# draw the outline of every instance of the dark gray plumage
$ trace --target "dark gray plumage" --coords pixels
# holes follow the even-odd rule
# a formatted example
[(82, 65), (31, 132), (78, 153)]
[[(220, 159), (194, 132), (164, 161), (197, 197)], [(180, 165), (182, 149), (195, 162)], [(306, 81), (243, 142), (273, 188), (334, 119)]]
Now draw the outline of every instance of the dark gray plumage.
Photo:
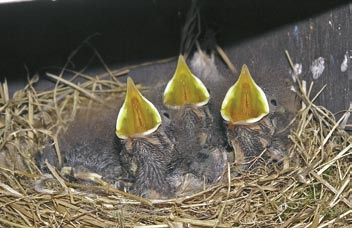
[(201, 190), (204, 187), (212, 184), (219, 180), (227, 164), (227, 152), (219, 145), (211, 145), (212, 127), (212, 123), (213, 119), (211, 114), (207, 105), (199, 107), (190, 104), (184, 106), (179, 109), (170, 111), (171, 115), (170, 114), (171, 123), (167, 131), (175, 141), (175, 147), (176, 151), (173, 155), (173, 159), (170, 165), (168, 179), (173, 186), (175, 187), (177, 194), (190, 193)]
[(162, 129), (158, 129), (157, 131), (147, 136), (132, 137), (121, 141), (122, 146), (121, 157), (122, 164), (125, 170), (135, 179), (131, 189), (133, 193), (148, 198), (163, 198), (172, 196), (175, 192), (172, 186), (166, 180), (169, 165), (171, 162), (172, 156), (174, 152), (174, 145), (169, 139), (167, 135), (163, 133)]
[[(234, 161), (241, 167), (245, 169), (251, 165), (250, 163), (262, 153), (269, 146), (271, 142), (271, 138), (274, 132), (274, 129), (269, 118), (265, 117), (260, 122), (249, 125), (245, 125), (227, 126), (226, 131), (227, 138), (230, 145), (234, 151)], [(265, 160), (266, 154), (262, 156)]]
[(37, 162), (42, 170), (45, 172), (49, 172), (46, 166), (46, 161), (51, 165), (61, 171), (62, 175), (66, 176), (69, 181), (74, 181), (83, 184), (99, 184), (101, 180), (115, 185), (117, 188), (122, 189), (129, 185), (128, 183), (131, 182), (131, 178), (126, 175), (122, 169), (118, 155), (116, 145), (111, 141), (98, 138), (91, 142), (83, 141), (72, 146), (71, 150), (66, 150), (62, 151), (62, 166), (60, 167), (55, 149), (53, 145), (47, 145), (42, 152), (37, 154)]
[[(280, 162), (287, 156), (290, 143), (288, 136), (289, 135), (291, 126), (289, 125), (293, 114), (276, 112), (273, 112), (258, 122), (250, 125), (242, 125), (229, 127), (229, 126), (226, 127), (227, 139), (234, 152), (234, 162), (244, 169), (256, 167), (264, 161), (265, 163), (269, 163), (273, 161)], [(261, 157), (258, 161), (257, 159), (261, 154)], [(257, 162), (254, 165), (253, 162)]]

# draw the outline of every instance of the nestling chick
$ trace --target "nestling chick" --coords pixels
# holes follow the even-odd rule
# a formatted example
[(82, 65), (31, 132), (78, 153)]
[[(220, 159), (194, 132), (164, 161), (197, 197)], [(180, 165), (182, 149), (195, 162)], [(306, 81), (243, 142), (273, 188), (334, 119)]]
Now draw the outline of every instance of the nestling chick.
[(172, 129), (170, 129), (177, 138), (177, 141), (182, 142), (188, 142), (185, 144), (179, 144), (178, 151), (188, 154), (188, 151), (193, 145), (199, 148), (206, 143), (212, 122), (212, 118), (207, 104), (210, 98), (210, 96), (206, 88), (200, 79), (193, 75), (186, 63), (182, 55), (180, 54), (175, 74), (168, 83), (165, 89), (163, 103), (169, 108), (170, 118), (172, 122)]
[[(221, 114), (226, 123), (226, 129), (227, 139), (234, 152), (235, 163), (236, 163), (243, 168), (253, 167), (249, 164), (263, 153), (265, 153), (260, 157), (266, 161), (271, 157), (270, 152), (276, 153), (275, 160), (283, 156), (279, 151), (274, 149), (275, 145), (272, 144), (274, 135), (276, 130), (276, 126), (273, 123), (275, 115), (269, 113), (269, 105), (265, 94), (261, 88), (256, 84), (252, 78), (246, 65), (244, 65), (238, 80), (228, 91), (223, 101), (221, 109)], [(265, 150), (271, 147), (271, 150)]]
[(120, 110), (117, 118), (116, 127), (116, 135), (120, 138), (122, 146), (121, 157), (121, 161), (124, 168), (135, 180), (132, 188), (132, 192), (141, 196), (149, 198), (165, 198), (173, 195), (174, 191), (171, 185), (166, 180), (166, 176), (168, 171), (168, 167), (171, 161), (174, 151), (174, 146), (165, 133), (163, 127), (160, 126), (162, 121), (160, 114), (153, 104), (149, 101), (139, 92), (131, 78), (127, 78), (127, 91), (125, 101)]
[(175, 141), (176, 151), (174, 155), (172, 163), (170, 167), (171, 171), (170, 178), (171, 182), (175, 185), (179, 192), (184, 190), (185, 182), (189, 179), (185, 178), (192, 176), (192, 180), (188, 189), (199, 190), (199, 183), (208, 184), (214, 183), (220, 176), (226, 164), (226, 154), (224, 149), (214, 147), (209, 143), (212, 129), (213, 119), (207, 104), (210, 98), (208, 90), (199, 78), (192, 74), (185, 61), (182, 55), (179, 58), (177, 67), (174, 75), (167, 85), (164, 92), (164, 103), (169, 109), (171, 124), (167, 131)]
[(61, 173), (68, 181), (91, 185), (95, 183), (99, 185), (109, 183), (114, 185), (121, 190), (130, 185), (131, 180), (122, 169), (118, 152), (118, 148), (115, 141), (114, 125), (110, 125), (116, 117), (116, 111), (98, 104), (95, 104), (91, 107), (82, 107), (77, 111), (75, 120), (70, 123), (67, 130), (59, 135), (59, 145), (62, 164), (59, 163), (58, 154), (53, 144), (48, 143), (45, 147), (42, 152), (38, 153), (36, 158), (39, 166), (44, 173), (49, 171), (47, 168), (47, 163), (58, 169)]
[[(211, 112), (212, 119), (212, 123), (209, 129), (212, 129), (208, 133), (209, 137), (208, 141), (211, 145), (218, 146), (224, 146), (226, 143), (222, 123), (223, 125), (223, 120), (219, 111), (221, 107), (222, 102), (229, 85), (232, 81), (228, 77), (224, 77), (219, 71), (218, 67), (215, 63), (215, 58), (212, 52), (209, 56), (206, 51), (202, 50), (198, 45), (197, 48), (190, 60), (190, 68), (193, 74), (197, 75), (198, 78), (206, 85), (211, 97), (209, 101), (206, 106)], [(214, 43), (213, 42), (213, 38), (210, 38), (210, 44)], [(213, 49), (213, 46), (209, 47)]]

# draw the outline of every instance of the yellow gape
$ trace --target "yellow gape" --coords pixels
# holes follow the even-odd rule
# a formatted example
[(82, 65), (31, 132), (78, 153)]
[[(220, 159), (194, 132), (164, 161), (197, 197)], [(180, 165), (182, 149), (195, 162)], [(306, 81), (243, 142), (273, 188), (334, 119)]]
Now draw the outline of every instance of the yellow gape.
[(265, 94), (261, 88), (256, 84), (251, 76), (249, 71), (246, 65), (243, 65), (240, 76), (237, 81), (228, 91), (223, 101), (221, 108), (221, 114), (224, 119), (234, 125), (239, 124), (249, 124), (254, 123), (260, 120), (269, 113), (269, 107), (267, 99)]
[(186, 63), (184, 57), (180, 54), (178, 61), (177, 67), (174, 75), (172, 79), (168, 83), (165, 89), (164, 94), (164, 104), (172, 108), (177, 108), (186, 104), (194, 104), (198, 106), (202, 106), (207, 104), (210, 96), (206, 88), (200, 79), (193, 75)]
[(147, 135), (153, 132), (158, 128), (161, 123), (161, 119), (160, 115), (158, 111), (153, 104), (144, 97), (136, 87), (132, 79), (128, 76), (127, 83), (127, 90), (126, 97), (124, 103), (121, 108), (118, 115), (116, 125), (116, 134), (119, 138), (124, 139), (134, 136), (143, 135)]

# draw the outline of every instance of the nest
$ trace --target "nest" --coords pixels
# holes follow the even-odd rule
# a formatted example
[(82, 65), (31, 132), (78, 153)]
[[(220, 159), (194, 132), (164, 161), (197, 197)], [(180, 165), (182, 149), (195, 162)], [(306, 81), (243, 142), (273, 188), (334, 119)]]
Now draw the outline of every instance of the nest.
[[(73, 120), (79, 104), (99, 102), (108, 94), (123, 95), (126, 85), (119, 82), (118, 77), (128, 73), (128, 68), (112, 71), (96, 76), (90, 76), (64, 68), (63, 72), (72, 74), (72, 80), (65, 80), (59, 75), (47, 75), (56, 81), (56, 87), (49, 91), (36, 91), (33, 85), (39, 79), (34, 77), (24, 89), (18, 91), (10, 98), (6, 82), (0, 85), (1, 100), (0, 133), (0, 224), (7, 227), (229, 227), (344, 227), (351, 223), (352, 204), (351, 181), (351, 169), (352, 137), (339, 127), (342, 120), (336, 121), (333, 114), (323, 107), (312, 103), (319, 94), (311, 98), (311, 86), (307, 92), (298, 79), (297, 93), (303, 102), (303, 108), (296, 113), (296, 126), (292, 129), (289, 137), (292, 143), (289, 152), (289, 157), (282, 167), (275, 170), (263, 168), (254, 172), (247, 171), (236, 177), (231, 177), (229, 171), (223, 175), (226, 181), (214, 185), (198, 193), (174, 199), (164, 200), (152, 200), (144, 199), (116, 189), (109, 185), (97, 186), (82, 185), (66, 182), (54, 168), (49, 166), (51, 173), (58, 181), (60, 190), (45, 194), (36, 191), (33, 183), (43, 175), (34, 160), (35, 153), (41, 149), (45, 143), (52, 140), (59, 156), (58, 133), (63, 130), (68, 122)], [(86, 80), (79, 84), (73, 82), (78, 78)]]

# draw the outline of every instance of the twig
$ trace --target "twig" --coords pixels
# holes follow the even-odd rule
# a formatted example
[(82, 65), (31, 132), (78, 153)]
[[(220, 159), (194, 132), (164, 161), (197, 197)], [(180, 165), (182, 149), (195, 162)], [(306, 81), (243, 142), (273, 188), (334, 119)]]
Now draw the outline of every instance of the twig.
[(317, 227), (319, 228), (323, 228), (332, 224), (337, 220), (340, 220), (338, 219), (344, 218), (348, 215), (352, 213), (352, 210), (349, 210), (344, 213), (338, 216), (338, 217), (331, 220)]
[(230, 228), (231, 226), (232, 225), (224, 224), (218, 224), (218, 220), (203, 220), (189, 219), (176, 217), (174, 220), (174, 221), (181, 222), (186, 224), (190, 224), (195, 226), (208, 227), (214, 227), (216, 224), (216, 227), (223, 228)]
[[(316, 172), (312, 171), (309, 173), (312, 174), (319, 182), (325, 186), (332, 192), (336, 195), (338, 194), (338, 191), (326, 181), (320, 176), (316, 173)], [(350, 203), (346, 198), (341, 196), (341, 200), (350, 208), (352, 207), (351, 201)]]
[(64, 79), (54, 75), (50, 73), (47, 73), (47, 77), (48, 76), (58, 81), (60, 81), (69, 86), (77, 90), (82, 93), (89, 98), (101, 104), (104, 104), (104, 102), (99, 99), (89, 92), (73, 83), (68, 81)]
[(233, 74), (238, 74), (238, 72), (234, 65), (233, 65), (231, 61), (222, 48), (218, 45), (216, 45), (216, 49), (218, 53), (223, 60), (224, 61), (231, 72)]

